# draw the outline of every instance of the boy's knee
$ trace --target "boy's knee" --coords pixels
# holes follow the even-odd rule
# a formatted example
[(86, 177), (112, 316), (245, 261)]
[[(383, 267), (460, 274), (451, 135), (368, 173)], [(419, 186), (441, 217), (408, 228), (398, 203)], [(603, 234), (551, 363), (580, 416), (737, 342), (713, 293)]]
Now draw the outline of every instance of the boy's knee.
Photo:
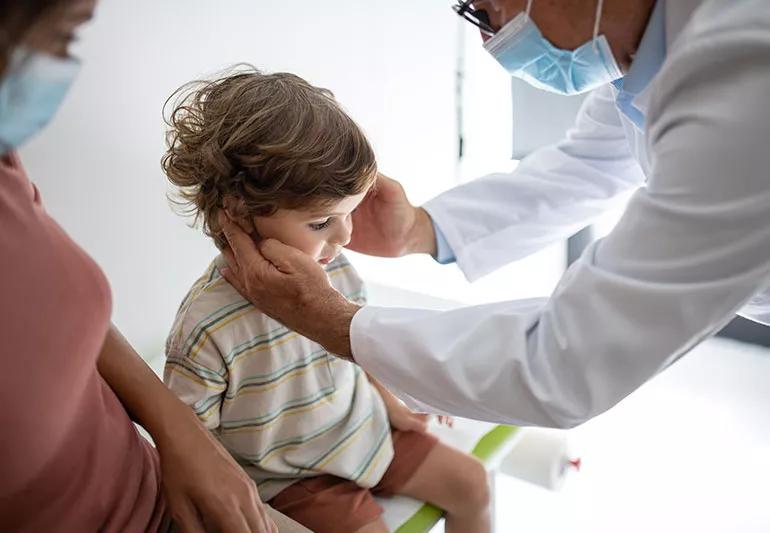
[(486, 469), (482, 463), (473, 457), (468, 457), (468, 463), (463, 469), (457, 495), (459, 504), (467, 511), (474, 511), (488, 507), (490, 503), (491, 493), (489, 483), (489, 478)]

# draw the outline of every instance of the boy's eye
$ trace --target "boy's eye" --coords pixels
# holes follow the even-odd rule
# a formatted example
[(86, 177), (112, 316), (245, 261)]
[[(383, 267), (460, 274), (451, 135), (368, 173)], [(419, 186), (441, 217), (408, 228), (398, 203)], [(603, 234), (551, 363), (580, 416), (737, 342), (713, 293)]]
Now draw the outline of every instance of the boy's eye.
[(326, 228), (330, 225), (331, 221), (331, 218), (319, 223), (312, 223), (308, 224), (309, 228), (314, 231), (318, 231), (322, 230)]

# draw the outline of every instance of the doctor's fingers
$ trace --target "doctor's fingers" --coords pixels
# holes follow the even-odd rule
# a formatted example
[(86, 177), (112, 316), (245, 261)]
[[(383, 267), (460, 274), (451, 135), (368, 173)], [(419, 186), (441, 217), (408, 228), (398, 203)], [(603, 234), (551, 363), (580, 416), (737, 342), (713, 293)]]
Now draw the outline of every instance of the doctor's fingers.
[(229, 266), (220, 269), (222, 275), (227, 281), (231, 285), (235, 288), (237, 292), (243, 296), (244, 298), (249, 299), (250, 297), (246, 288), (239, 275), (233, 272)]
[(406, 196), (405, 191), (400, 182), (381, 173), (378, 173), (374, 186), (371, 191), (371, 195), (367, 195), (367, 199), (372, 198), (381, 199), (387, 201), (391, 201), (395, 199), (400, 200), (406, 200)]
[[(229, 247), (222, 250), (222, 254), (225, 258), (227, 264), (226, 269), (236, 276), (240, 276), (240, 268), (233, 252), (231, 248)], [(223, 269), (223, 275), (225, 270)]]
[(255, 265), (265, 262), (251, 237), (239, 226), (232, 221), (225, 213), (221, 211), (218, 215), (218, 221), (222, 228), (225, 236), (232, 251), (231, 255), (226, 257), (230, 260), (234, 259), (235, 264), (231, 264), (231, 268), (243, 269), (244, 268), (253, 269)]
[(297, 249), (282, 243), (274, 239), (266, 239), (259, 244), (259, 252), (265, 261), (270, 263), (280, 272), (286, 274), (290, 274), (307, 271), (307, 269), (316, 270), (320, 268), (317, 264), (311, 257)]

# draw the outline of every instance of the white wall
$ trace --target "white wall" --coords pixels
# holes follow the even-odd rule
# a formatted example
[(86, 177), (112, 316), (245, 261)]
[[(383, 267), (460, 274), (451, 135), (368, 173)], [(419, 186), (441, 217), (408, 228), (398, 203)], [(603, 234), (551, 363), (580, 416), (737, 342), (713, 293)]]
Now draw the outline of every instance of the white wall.
[(167, 188), (159, 163), (163, 150), (162, 102), (178, 85), (236, 62), (247, 61), (270, 71), (292, 70), (312, 82), (330, 88), (370, 136), (384, 171), (406, 182), (411, 198), (421, 202), (450, 184), (455, 171), (454, 70), (457, 22), (446, 0), (397, 0), (320, 2), (313, 0), (231, 0), (215, 2), (208, 0), (104, 0), (92, 25), (84, 32), (77, 52), (84, 61), (82, 73), (54, 123), (21, 152), (29, 173), (41, 190), (48, 210), (97, 261), (108, 274), (114, 293), (114, 319), (134, 345), (146, 354), (159, 350), (181, 297), (213, 256), (213, 246), (169, 209), (165, 196)]

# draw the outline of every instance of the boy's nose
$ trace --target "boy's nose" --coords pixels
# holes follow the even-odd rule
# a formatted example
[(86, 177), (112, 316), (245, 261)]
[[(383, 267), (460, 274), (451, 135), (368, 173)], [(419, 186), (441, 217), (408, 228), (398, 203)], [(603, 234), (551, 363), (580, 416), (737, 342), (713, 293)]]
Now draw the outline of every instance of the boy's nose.
[(346, 231), (342, 232), (337, 242), (337, 244), (341, 247), (345, 247), (350, 241), (352, 232), (348, 230), (344, 230)]
[(345, 247), (350, 242), (352, 233), (352, 222), (348, 219), (341, 225), (340, 230), (336, 236), (335, 242), (341, 247)]

